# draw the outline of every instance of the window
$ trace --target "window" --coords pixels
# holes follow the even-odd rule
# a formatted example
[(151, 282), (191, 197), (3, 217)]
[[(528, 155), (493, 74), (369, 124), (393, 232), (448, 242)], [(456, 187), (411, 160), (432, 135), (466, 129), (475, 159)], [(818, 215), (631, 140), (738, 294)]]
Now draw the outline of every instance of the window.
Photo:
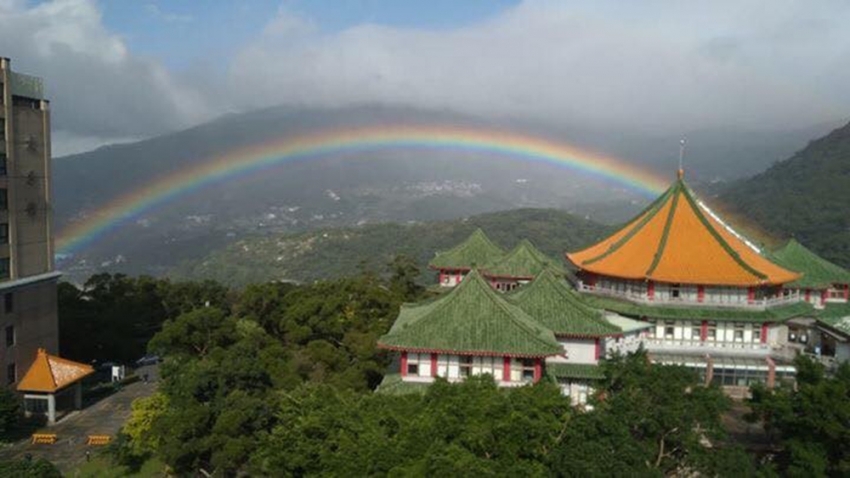
[(8, 223), (0, 223), (0, 244), (8, 244), (9, 242), (9, 230)]
[(701, 338), (701, 327), (699, 326), (694, 326), (693, 328), (692, 326), (691, 338), (694, 340), (700, 340)]
[(8, 199), (7, 190), (5, 189), (0, 189), (0, 211), (4, 211), (8, 210)]
[(734, 326), (734, 341), (743, 341), (744, 337), (744, 324), (740, 323), (735, 323)]
[(421, 358), (425, 356), (425, 354), (408, 353), (407, 366), (406, 374), (409, 375), (418, 376), (420, 372), (420, 368)]
[(675, 330), (675, 322), (673, 321), (665, 321), (664, 337), (667, 338), (671, 338), (671, 340), (674, 336)]
[(5, 153), (0, 152), (0, 176), (6, 176), (7, 174), (7, 158)]
[(4, 312), (8, 314), (13, 312), (14, 308), (14, 296), (12, 292), (4, 294)]
[(468, 377), (472, 375), (473, 359), (475, 358), (471, 356), (459, 356), (459, 375), (462, 377)]
[(14, 384), (17, 380), (17, 371), (15, 363), (11, 363), (7, 365), (7, 384), (10, 385)]
[(10, 267), (9, 258), (0, 258), (0, 280), (7, 279), (10, 277)]
[(752, 341), (755, 342), (760, 342), (761, 340), (761, 329), (757, 327), (754, 327), (752, 335)]
[(672, 299), (679, 299), (681, 298), (680, 289), (680, 284), (672, 284), (670, 287), (670, 295)]
[(15, 326), (11, 325), (5, 328), (5, 338), (6, 346), (9, 347), (15, 345), (15, 332), (14, 327)]
[(535, 359), (521, 359), (521, 367), (522, 373), (521, 377), (523, 381), (529, 382), (534, 380), (535, 372)]

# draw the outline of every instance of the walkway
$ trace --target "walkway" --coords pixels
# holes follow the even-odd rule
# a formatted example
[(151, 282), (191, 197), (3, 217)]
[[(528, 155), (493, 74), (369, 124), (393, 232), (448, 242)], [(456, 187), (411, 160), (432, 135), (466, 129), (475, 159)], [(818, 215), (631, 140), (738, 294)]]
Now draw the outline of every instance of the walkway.
[(17, 443), (6, 448), (0, 449), (0, 459), (20, 459), (31, 453), (33, 459), (43, 458), (49, 460), (63, 472), (67, 472), (84, 460), (86, 451), (96, 452), (103, 447), (86, 446), (87, 435), (111, 435), (113, 439), (130, 414), (132, 400), (150, 395), (156, 390), (156, 381), (144, 383), (140, 381), (128, 385), (117, 392), (80, 411), (74, 412), (65, 417), (54, 426), (41, 429), (44, 433), (54, 433), (58, 436), (56, 443), (51, 445), (41, 444), (32, 445), (29, 439)]

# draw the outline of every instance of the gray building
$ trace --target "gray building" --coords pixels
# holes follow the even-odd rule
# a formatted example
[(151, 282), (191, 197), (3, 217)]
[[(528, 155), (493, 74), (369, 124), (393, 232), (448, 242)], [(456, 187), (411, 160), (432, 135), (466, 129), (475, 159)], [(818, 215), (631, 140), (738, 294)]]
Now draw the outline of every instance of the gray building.
[(36, 357), (39, 347), (52, 354), (58, 354), (57, 282), (59, 275), (53, 268), (53, 254), (50, 168), (51, 160), (50, 123), (49, 102), (44, 99), (42, 79), (12, 71), (9, 59), (0, 57), (0, 385), (13, 386), (22, 378)]

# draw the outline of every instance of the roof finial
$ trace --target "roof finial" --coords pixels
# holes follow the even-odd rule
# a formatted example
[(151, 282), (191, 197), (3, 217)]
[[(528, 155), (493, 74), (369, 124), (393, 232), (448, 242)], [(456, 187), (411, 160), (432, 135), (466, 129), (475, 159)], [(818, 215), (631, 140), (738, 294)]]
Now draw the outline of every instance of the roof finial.
[(686, 142), (686, 138), (682, 138), (680, 141), (679, 168), (678, 166), (677, 176), (679, 180), (683, 179), (684, 173), (683, 164), (683, 160), (685, 152)]

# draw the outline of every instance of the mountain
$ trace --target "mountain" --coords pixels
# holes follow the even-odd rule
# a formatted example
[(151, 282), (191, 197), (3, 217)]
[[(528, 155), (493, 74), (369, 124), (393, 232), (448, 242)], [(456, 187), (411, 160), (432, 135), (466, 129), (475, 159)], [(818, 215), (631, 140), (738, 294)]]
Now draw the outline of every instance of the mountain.
[(720, 199), (725, 205), (778, 237), (793, 237), (826, 259), (846, 267), (850, 267), (850, 123), (814, 141), (788, 159), (777, 163), (762, 173), (748, 179), (737, 182), (720, 195)]
[[(647, 200), (635, 192), (565, 168), (539, 162), (524, 161), (477, 152), (432, 148), (357, 149), (291, 162), (253, 174), (241, 175), (181, 194), (169, 202), (130, 217), (91, 244), (62, 257), (58, 267), (78, 278), (104, 270), (161, 275), (183, 260), (196, 259), (240, 238), (369, 223), (443, 220), (515, 208), (559, 208), (600, 221), (615, 223), (627, 218)], [(210, 162), (211, 158), (277, 140), (301, 137), (323, 131), (380, 125), (437, 125), (460, 129), (469, 127), (527, 133), (622, 158), (655, 171), (671, 172), (677, 160), (678, 136), (587, 129), (580, 126), (554, 128), (550, 126), (470, 116), (450, 111), (367, 105), (328, 109), (279, 107), (226, 116), (194, 128), (128, 144), (109, 146), (90, 152), (53, 160), (55, 229), (60, 239), (66, 227), (98, 216), (100, 208), (152, 182)], [(688, 167), (691, 184), (734, 178), (785, 151), (789, 154), (811, 136), (804, 130), (789, 132), (691, 132)]]
[(524, 237), (531, 240), (539, 249), (554, 260), (563, 261), (564, 252), (587, 245), (602, 238), (611, 232), (610, 228), (559, 210), (545, 209), (520, 209), (510, 211), (486, 214), (458, 220), (408, 224), (388, 223), (319, 230), (295, 234), (274, 235), (242, 239), (199, 260), (186, 261), (168, 274), (172, 277), (199, 279), (212, 279), (233, 286), (240, 286), (248, 283), (274, 280), (302, 282), (357, 274), (363, 267), (380, 270), (398, 254), (404, 254), (415, 259), (423, 271), (436, 252), (448, 249), (461, 242), (479, 226), (497, 244), (510, 251)]

